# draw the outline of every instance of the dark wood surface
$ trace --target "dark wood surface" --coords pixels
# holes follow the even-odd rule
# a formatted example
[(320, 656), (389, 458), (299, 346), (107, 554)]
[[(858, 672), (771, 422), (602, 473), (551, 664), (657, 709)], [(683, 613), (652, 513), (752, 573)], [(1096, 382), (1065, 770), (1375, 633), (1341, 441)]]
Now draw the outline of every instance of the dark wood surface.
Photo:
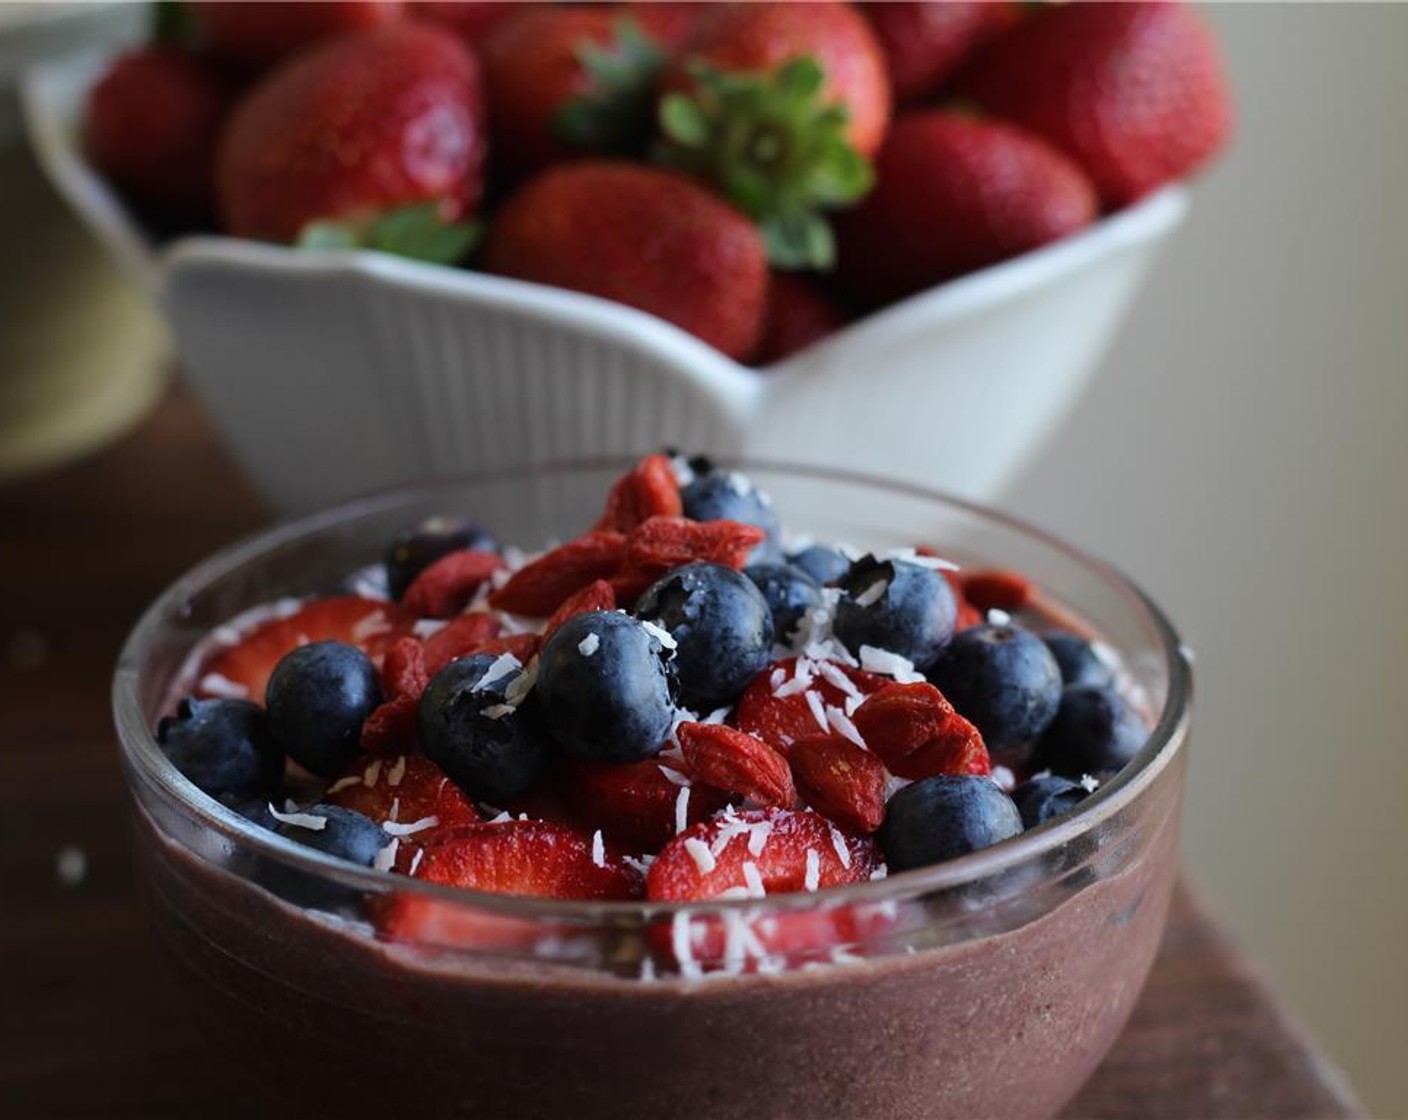
[[(124, 792), (109, 720), (108, 681), (120, 641), (143, 607), (169, 580), (200, 557), (267, 520), (266, 509), (220, 449), (199, 407), (178, 387), (139, 430), (95, 457), (44, 476), (0, 485), (0, 870), (7, 900), (0, 908), (0, 1116), (221, 1117), (243, 1115), (225, 1086), (210, 1083), (201, 1064), (200, 1043), (186, 1029), (138, 914), (127, 853)], [(1122, 1039), (1068, 1112), (1070, 1116), (1122, 1118), (1340, 1117), (1361, 1115), (1349, 1089), (1250, 966), (1183, 887), (1149, 985)]]

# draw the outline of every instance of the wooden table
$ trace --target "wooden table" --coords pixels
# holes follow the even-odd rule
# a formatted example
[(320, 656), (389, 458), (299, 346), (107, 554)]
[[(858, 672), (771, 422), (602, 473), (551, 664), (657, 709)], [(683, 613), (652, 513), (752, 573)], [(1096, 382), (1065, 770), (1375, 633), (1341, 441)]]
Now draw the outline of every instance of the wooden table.
[[(224, 455), (199, 407), (179, 386), (137, 432), (91, 460), (0, 489), (0, 876), (8, 898), (0, 910), (0, 1112), (7, 1116), (222, 1117), (246, 1114), (229, 1099), (233, 1087), (210, 1084), (201, 1064), (199, 1042), (186, 1031), (138, 913), (126, 847), (125, 801), (108, 710), (109, 674), (124, 633), (150, 598), (191, 562), (268, 519), (266, 509)], [(1361, 1115), (1348, 1086), (1184, 888), (1146, 992), (1124, 1036), (1068, 1113), (1084, 1117), (1340, 1117)]]

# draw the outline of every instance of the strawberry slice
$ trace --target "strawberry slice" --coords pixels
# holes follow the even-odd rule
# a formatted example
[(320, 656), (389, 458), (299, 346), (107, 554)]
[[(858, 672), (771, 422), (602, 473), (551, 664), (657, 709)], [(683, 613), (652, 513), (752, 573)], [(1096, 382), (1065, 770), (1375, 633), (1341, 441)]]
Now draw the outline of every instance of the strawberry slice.
[(470, 801), (436, 764), (420, 755), (403, 755), (392, 758), (358, 757), (329, 787), (323, 800), (361, 813), (384, 827), (390, 824), (393, 834), (418, 825), (424, 825), (397, 837), (396, 870), (406, 871), (414, 861), (415, 854), (426, 845), (453, 833), (457, 828), (478, 823), (481, 818)]
[(269, 676), (283, 656), (297, 647), (317, 641), (334, 640), (358, 646), (378, 662), (390, 646), (410, 632), (416, 618), (396, 604), (352, 596), (310, 600), (291, 615), (269, 619), (245, 633), (236, 644), (213, 653), (201, 667), (196, 691), (198, 696), (228, 696), (241, 689), (244, 697), (263, 704)]
[(816, 695), (823, 718), (829, 706), (845, 712), (847, 700), (853, 695), (835, 682), (843, 677), (849, 681), (856, 695), (867, 697), (889, 682), (888, 678), (836, 663), (808, 661), (802, 672), (802, 679), (811, 678), (810, 683), (799, 691), (793, 691), (798, 673), (798, 658), (777, 661), (758, 675), (744, 691), (736, 710), (734, 725), (786, 754), (794, 741), (804, 737), (833, 732), (834, 728), (818, 719), (814, 701), (808, 701), (807, 692)]
[[(655, 852), (676, 834), (676, 813), (681, 800), (681, 782), (693, 781), (686, 765), (662, 759), (647, 759), (628, 763), (595, 763), (569, 760), (567, 775), (574, 808), (585, 827), (602, 829), (606, 836), (636, 851)], [(718, 789), (692, 783), (684, 803), (687, 823), (701, 822), (724, 807), (727, 799)]]
[[(723, 815), (689, 829), (665, 846), (650, 867), (645, 885), (649, 900), (677, 902), (748, 897), (823, 889), (867, 880), (880, 866), (875, 844), (842, 831), (814, 812), (802, 810), (763, 810)], [(666, 957), (673, 957), (680, 969), (755, 971), (769, 962), (775, 966), (823, 956), (835, 948), (879, 935), (884, 917), (871, 906), (849, 906), (759, 914), (739, 913), (728, 917), (682, 914), (650, 930), (654, 944)]]

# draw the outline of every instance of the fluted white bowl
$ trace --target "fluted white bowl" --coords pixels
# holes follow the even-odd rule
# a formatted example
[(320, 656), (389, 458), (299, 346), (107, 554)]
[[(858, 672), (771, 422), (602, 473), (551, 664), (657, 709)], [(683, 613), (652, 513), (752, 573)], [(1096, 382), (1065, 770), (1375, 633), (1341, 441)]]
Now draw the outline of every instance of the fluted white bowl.
[(30, 139), (53, 181), (133, 280), (149, 292), (167, 318), (189, 375), (244, 467), (281, 510), (302, 511), (415, 477), (602, 454), (642, 452), (666, 446), (879, 471), (986, 499), (1050, 437), (1085, 389), (1157, 250), (1187, 212), (1186, 191), (1173, 187), (1058, 244), (936, 287), (867, 317), (759, 373), (652, 315), (579, 293), (365, 252), (309, 252), (215, 236), (192, 236), (155, 246), (83, 156), (81, 105), (104, 60), (88, 57), (31, 71), (23, 88)]

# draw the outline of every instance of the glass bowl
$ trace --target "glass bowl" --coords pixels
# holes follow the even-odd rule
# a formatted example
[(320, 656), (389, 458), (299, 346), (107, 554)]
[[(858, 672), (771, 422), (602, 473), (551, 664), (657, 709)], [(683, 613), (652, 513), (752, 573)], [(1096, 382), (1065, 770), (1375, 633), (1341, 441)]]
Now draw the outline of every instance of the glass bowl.
[[(214, 1058), (238, 1076), (236, 1083), (302, 1115), (392, 1114), (481, 1117), (1028, 1117), (1053, 1115), (1098, 1065), (1130, 1013), (1159, 944), (1175, 873), (1191, 694), (1190, 669), (1170, 624), (1136, 588), (1106, 566), (1029, 526), (922, 488), (814, 468), (745, 464), (792, 529), (870, 549), (934, 544), (955, 561), (1016, 568), (1036, 581), (1046, 617), (1089, 630), (1116, 652), (1152, 723), (1150, 738), (1138, 757), (1072, 814), (962, 859), (832, 891), (705, 904), (576, 903), (459, 891), (342, 863), (258, 828), (195, 789), (161, 754), (152, 735), (200, 642), (220, 623), (260, 602), (336, 588), (350, 572), (377, 561), (394, 532), (432, 512), (466, 512), (507, 540), (532, 548), (573, 535), (592, 520), (610, 483), (627, 464), (611, 461), (437, 481), (372, 496), (237, 543), (180, 578), (144, 615), (123, 650), (114, 683), (115, 717), (131, 790), (139, 877), (152, 922)], [(395, 899), (432, 913), (413, 942), (381, 936), (375, 918)], [(763, 957), (735, 951), (753, 931), (796, 931)], [(718, 959), (673, 955), (701, 930), (717, 932)]]

